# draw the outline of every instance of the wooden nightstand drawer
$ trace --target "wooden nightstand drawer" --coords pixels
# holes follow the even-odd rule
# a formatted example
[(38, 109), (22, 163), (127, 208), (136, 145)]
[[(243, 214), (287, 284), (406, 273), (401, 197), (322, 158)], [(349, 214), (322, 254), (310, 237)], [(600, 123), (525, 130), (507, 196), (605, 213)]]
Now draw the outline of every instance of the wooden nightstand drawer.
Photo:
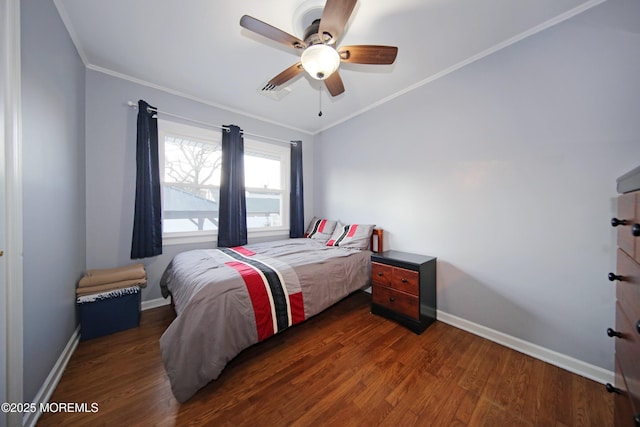
[(373, 262), (372, 265), (372, 282), (375, 283), (386, 286), (391, 286), (393, 267), (391, 266), (379, 263)]
[(419, 295), (419, 276), (418, 272), (396, 267), (394, 266), (393, 271), (391, 287), (398, 290), (417, 296)]
[(386, 287), (373, 284), (372, 289), (372, 302), (379, 305), (387, 308), (393, 311), (417, 320), (419, 319), (419, 301), (417, 296), (414, 296)]

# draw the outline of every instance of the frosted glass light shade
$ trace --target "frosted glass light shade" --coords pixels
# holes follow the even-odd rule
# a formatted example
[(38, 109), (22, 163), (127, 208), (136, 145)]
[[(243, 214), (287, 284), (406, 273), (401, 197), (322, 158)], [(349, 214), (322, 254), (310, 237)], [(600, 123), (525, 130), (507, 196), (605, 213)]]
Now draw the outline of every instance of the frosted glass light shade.
[(340, 56), (334, 48), (323, 44), (316, 44), (305, 49), (301, 56), (301, 60), (303, 67), (309, 74), (312, 77), (319, 80), (323, 80), (327, 78), (338, 69), (340, 62)]

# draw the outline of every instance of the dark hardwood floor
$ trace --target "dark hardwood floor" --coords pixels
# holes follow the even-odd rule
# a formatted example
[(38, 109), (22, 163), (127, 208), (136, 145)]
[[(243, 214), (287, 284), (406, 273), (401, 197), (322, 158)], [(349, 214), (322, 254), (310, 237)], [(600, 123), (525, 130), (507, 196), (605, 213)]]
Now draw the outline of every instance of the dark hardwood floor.
[(320, 425), (461, 426), (613, 426), (613, 399), (602, 385), (440, 322), (435, 323), (419, 336), (392, 322), (369, 313), (370, 295), (358, 292), (317, 316), (246, 350), (230, 363), (219, 378), (198, 392), (190, 401), (181, 405), (173, 398), (160, 356), (158, 339), (175, 316), (169, 306), (143, 312), (140, 327), (79, 344), (49, 402), (98, 403), (97, 413), (44, 413), (37, 425), (125, 425), (316, 426)]

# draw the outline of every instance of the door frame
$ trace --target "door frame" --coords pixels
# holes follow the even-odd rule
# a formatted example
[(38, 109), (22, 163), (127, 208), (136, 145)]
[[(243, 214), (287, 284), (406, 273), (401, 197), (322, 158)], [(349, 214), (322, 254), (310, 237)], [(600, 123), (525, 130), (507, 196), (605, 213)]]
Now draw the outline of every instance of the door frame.
[[(6, 369), (6, 394), (7, 402), (20, 404), (23, 400), (23, 221), (22, 198), (22, 125), (20, 19), (20, 0), (0, 0), (0, 10), (3, 21), (0, 27), (2, 44), (0, 61), (5, 77), (0, 95), (2, 104), (2, 136), (3, 140), (0, 144), (4, 157), (4, 166), (0, 173), (4, 173), (4, 211), (0, 219), (4, 234), (4, 254), (1, 258), (2, 273), (0, 289), (5, 316), (2, 323), (6, 347), (2, 349), (6, 356), (5, 364), (0, 369)], [(22, 426), (22, 413), (8, 413), (4, 419), (0, 419), (0, 425), (15, 426)]]

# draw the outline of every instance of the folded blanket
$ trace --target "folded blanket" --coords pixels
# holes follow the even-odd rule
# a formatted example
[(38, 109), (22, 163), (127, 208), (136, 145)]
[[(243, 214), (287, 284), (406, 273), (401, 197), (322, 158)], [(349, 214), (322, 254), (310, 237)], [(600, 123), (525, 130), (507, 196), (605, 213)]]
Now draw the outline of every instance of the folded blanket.
[(126, 295), (135, 294), (140, 292), (139, 286), (132, 286), (134, 287), (129, 287), (95, 294), (80, 296), (77, 297), (77, 303), (89, 303), (102, 300), (114, 298)]
[(146, 279), (134, 279), (130, 280), (127, 280), (104, 284), (92, 286), (88, 286), (80, 287), (76, 289), (76, 294), (80, 296), (115, 290), (133, 286), (138, 285), (146, 285)]
[(143, 264), (139, 263), (122, 267), (107, 269), (100, 269), (88, 270), (85, 275), (80, 280), (78, 286), (81, 287), (93, 286), (137, 279), (146, 279), (146, 273)]

